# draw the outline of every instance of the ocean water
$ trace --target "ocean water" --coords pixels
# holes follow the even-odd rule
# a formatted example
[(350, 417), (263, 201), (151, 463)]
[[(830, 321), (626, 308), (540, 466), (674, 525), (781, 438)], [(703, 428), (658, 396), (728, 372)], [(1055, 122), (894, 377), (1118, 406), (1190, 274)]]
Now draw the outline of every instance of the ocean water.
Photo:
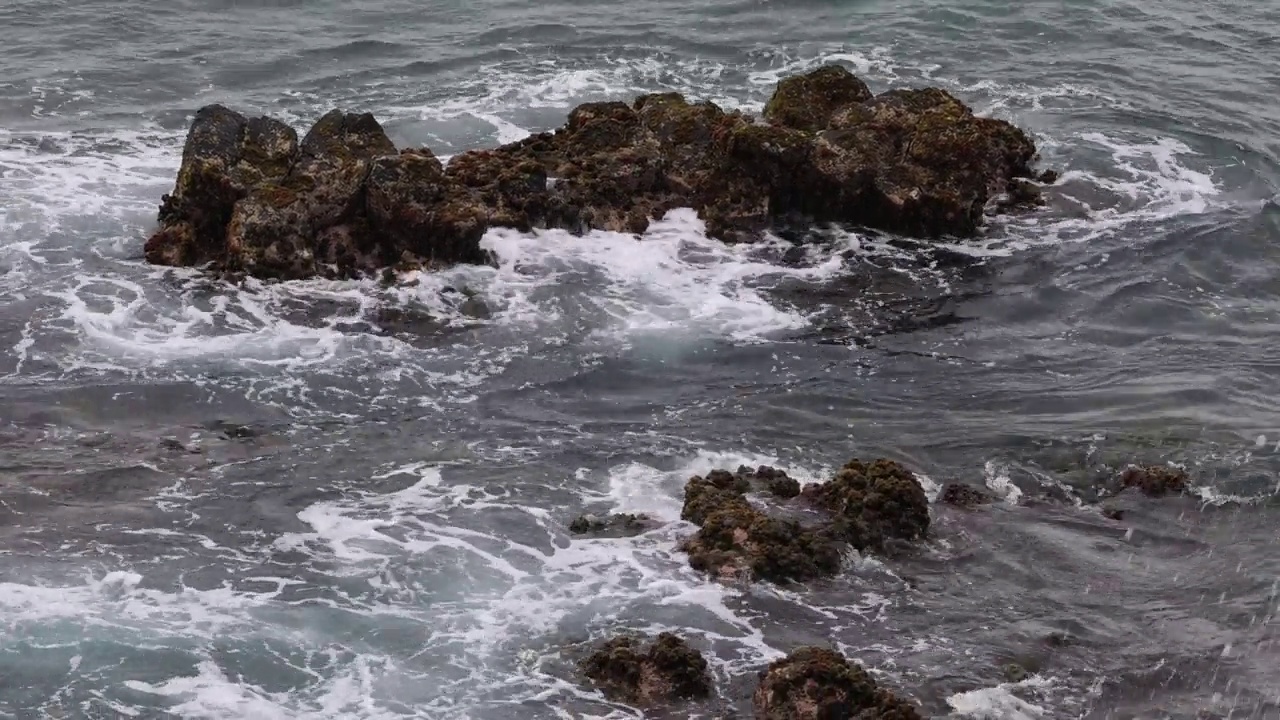
[[(807, 642), (837, 646), (938, 719), (1280, 719), (1280, 479), (1280, 15), (1272, 2), (725, 0), (691, 3), (223, 0), (15, 2), (0, 5), (0, 717), (275, 719), (748, 717), (756, 673), (773, 658)], [(1035, 134), (1045, 166), (1064, 171), (1040, 214), (994, 220), (978, 241), (930, 246), (882, 235), (819, 228), (803, 246), (779, 237), (749, 248), (709, 241), (693, 213), (675, 211), (643, 235), (490, 232), (497, 267), (457, 267), (389, 290), (367, 281), (225, 286), (188, 270), (148, 267), (140, 255), (161, 195), (170, 189), (193, 110), (212, 101), (304, 125), (333, 107), (376, 113), (399, 146), (428, 145), (440, 155), (495, 144), (558, 125), (573, 104), (668, 89), (746, 110), (759, 109), (778, 78), (831, 62), (848, 65), (876, 90), (934, 84)], [(919, 473), (932, 494), (949, 480), (987, 487), (1006, 501), (974, 513), (934, 505), (934, 537), (915, 553), (881, 559), (852, 556), (840, 577), (799, 587), (715, 585), (693, 572), (677, 549), (682, 482), (710, 468), (770, 462), (816, 482), (853, 456), (899, 458)], [(683, 631), (709, 657), (721, 696), (712, 702), (649, 715), (602, 699), (573, 670), (590, 644), (616, 631)], [(1131, 462), (1181, 464), (1197, 481), (1187, 498), (1123, 498), (1124, 519), (1105, 519), (1091, 502), (1100, 481)], [(571, 540), (565, 524), (582, 512), (647, 512), (672, 522), (637, 539)]]

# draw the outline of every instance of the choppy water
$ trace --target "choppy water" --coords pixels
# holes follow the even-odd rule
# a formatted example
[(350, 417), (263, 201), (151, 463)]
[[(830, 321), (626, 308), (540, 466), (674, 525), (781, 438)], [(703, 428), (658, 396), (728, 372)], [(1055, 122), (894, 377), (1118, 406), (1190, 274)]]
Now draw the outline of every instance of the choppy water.
[[(0, 716), (20, 718), (470, 718), (637, 717), (580, 686), (571, 667), (585, 643), (621, 629), (687, 629), (712, 662), (724, 698), (696, 712), (747, 711), (756, 670), (796, 644), (833, 642), (942, 718), (1280, 718), (1277, 594), (1280, 590), (1280, 280), (1280, 19), (1271, 3), (1091, 1), (825, 2), (766, 0), (644, 3), (174, 0), (167, 3), (17, 1), (0, 6)], [(706, 238), (692, 214), (675, 213), (644, 236), (490, 233), (498, 268), (458, 268), (391, 291), (369, 283), (311, 282), (237, 289), (141, 263), (141, 245), (175, 170), (193, 109), (214, 101), (304, 124), (334, 106), (376, 112), (399, 145), (426, 143), (443, 155), (557, 125), (572, 104), (668, 88), (736, 107), (759, 108), (777, 78), (827, 61), (849, 64), (875, 88), (936, 84), (1035, 133), (1047, 164), (1066, 171), (1043, 214), (998, 222), (975, 244), (929, 251), (891, 238), (834, 233), (809, 246), (727, 247)], [(682, 483), (692, 472), (767, 460), (815, 481), (851, 456), (901, 458), (929, 480), (984, 484), (1012, 501), (975, 514), (934, 507), (936, 539), (916, 557), (852, 560), (842, 577), (799, 589), (719, 587), (694, 574), (673, 546), (689, 527), (678, 522), (638, 539), (569, 541), (563, 526), (580, 511), (647, 511), (677, 521)], [(1104, 474), (1131, 461), (1185, 463), (1201, 482), (1195, 497), (1129, 502), (1122, 523), (1078, 503)], [(1034, 671), (1019, 683), (1004, 678), (1009, 661)], [(1064, 649), (1044, 644), (1051, 631), (1074, 636)]]

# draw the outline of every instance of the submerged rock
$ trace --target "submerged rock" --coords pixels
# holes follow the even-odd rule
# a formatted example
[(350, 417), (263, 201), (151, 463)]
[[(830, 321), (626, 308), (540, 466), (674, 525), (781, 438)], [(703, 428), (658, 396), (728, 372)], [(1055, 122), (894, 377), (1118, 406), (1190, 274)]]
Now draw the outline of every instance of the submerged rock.
[(1158, 497), (1173, 493), (1184, 493), (1190, 486), (1188, 474), (1183, 469), (1167, 466), (1128, 467), (1120, 476), (1119, 480), (1122, 487), (1127, 488), (1134, 488), (1151, 497)]
[(692, 648), (681, 638), (671, 633), (662, 633), (647, 647), (643, 647), (639, 639), (631, 637), (617, 637), (606, 642), (580, 665), (584, 675), (595, 683), (608, 698), (639, 706), (648, 706), (675, 701), (709, 697), (713, 689), (707, 663), (700, 652)]
[(943, 489), (939, 497), (941, 502), (957, 507), (968, 509), (993, 502), (996, 498), (990, 494), (970, 485), (959, 483), (948, 483)]
[(425, 267), (490, 261), (479, 242), (487, 228), (598, 230), (638, 233), (674, 207), (697, 210), (712, 236), (731, 241), (751, 240), (776, 223), (838, 222), (925, 236), (975, 234), (990, 200), (1004, 198), (995, 210), (1036, 205), (1039, 189), (1030, 166), (1036, 147), (1021, 130), (1003, 121), (977, 117), (959, 100), (939, 89), (893, 90), (874, 97), (861, 80), (840, 67), (828, 66), (780, 82), (761, 122), (706, 102), (694, 103), (675, 93), (644, 95), (631, 102), (588, 103), (571, 111), (564, 127), (493, 149), (463, 152), (444, 166), (426, 147), (397, 151), (372, 115), (334, 111), (321, 118), (300, 143), (294, 130), (270, 118), (249, 119), (217, 104), (200, 109), (193, 120), (173, 192), (163, 198), (158, 229), (146, 243), (147, 261), (163, 265), (209, 265), (223, 272), (268, 278), (347, 277), (399, 265)]
[(597, 537), (629, 537), (642, 534), (661, 526), (662, 522), (644, 514), (610, 514), (602, 517), (590, 514), (583, 514), (574, 519), (569, 526), (569, 531), (576, 535), (589, 535)]
[(838, 652), (818, 647), (804, 647), (769, 665), (760, 675), (760, 680), (752, 698), (756, 719), (761, 720), (829, 720), (837, 718), (855, 718), (859, 720), (919, 720), (922, 716), (913, 704), (880, 687), (862, 667), (850, 662)]

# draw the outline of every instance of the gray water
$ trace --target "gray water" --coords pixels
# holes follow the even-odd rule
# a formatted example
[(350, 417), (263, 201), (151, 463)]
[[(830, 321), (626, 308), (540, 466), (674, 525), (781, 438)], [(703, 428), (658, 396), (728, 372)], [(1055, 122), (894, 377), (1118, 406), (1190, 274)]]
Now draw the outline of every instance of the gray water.
[[(710, 657), (721, 697), (670, 716), (747, 715), (756, 671), (800, 643), (834, 644), (939, 718), (1280, 718), (1277, 627), (1280, 437), (1280, 196), (1280, 18), (1273, 3), (1099, 1), (573, 3), (229, 0), (18, 2), (0, 8), (0, 716), (20, 718), (640, 718), (581, 685), (572, 667), (592, 641), (622, 630), (681, 630)], [(357, 281), (226, 287), (188, 271), (146, 267), (140, 253), (195, 108), (213, 101), (305, 125), (332, 107), (375, 112), (400, 146), (424, 144), (445, 155), (558, 125), (573, 104), (668, 89), (757, 111), (778, 78), (826, 62), (847, 64), (877, 90), (934, 84), (1035, 134), (1045, 165), (1065, 171), (1041, 214), (997, 220), (977, 242), (935, 247), (842, 230), (739, 248), (708, 241), (692, 214), (677, 211), (644, 236), (490, 233), (497, 268), (456, 268), (392, 290)], [(768, 461), (815, 481), (852, 456), (898, 458), (920, 473), (932, 495), (948, 480), (985, 486), (1006, 500), (974, 513), (934, 505), (934, 538), (917, 552), (881, 559), (852, 557), (839, 578), (795, 588), (718, 586), (692, 572), (677, 549), (682, 482), (694, 472)], [(1130, 462), (1183, 464), (1198, 484), (1187, 498), (1121, 498), (1123, 520), (1103, 518), (1092, 501), (1101, 482)], [(636, 539), (571, 541), (563, 527), (581, 511), (647, 511), (673, 523)], [(1016, 683), (1002, 669), (1013, 661), (1032, 672)]]

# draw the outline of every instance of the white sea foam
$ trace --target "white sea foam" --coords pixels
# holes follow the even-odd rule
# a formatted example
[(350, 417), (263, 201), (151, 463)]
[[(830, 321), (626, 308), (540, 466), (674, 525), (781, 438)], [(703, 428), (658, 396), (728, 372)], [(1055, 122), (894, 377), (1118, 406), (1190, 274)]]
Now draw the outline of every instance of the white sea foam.
[(1017, 504), (1023, 494), (1022, 490), (1011, 480), (1007, 468), (1001, 466), (992, 461), (987, 461), (984, 465), (984, 484), (1011, 504)]
[(1000, 685), (994, 687), (978, 689), (953, 695), (947, 701), (957, 715), (972, 720), (1037, 720), (1044, 717), (1046, 712), (1044, 708), (1021, 699), (1011, 693), (1009, 685)]

